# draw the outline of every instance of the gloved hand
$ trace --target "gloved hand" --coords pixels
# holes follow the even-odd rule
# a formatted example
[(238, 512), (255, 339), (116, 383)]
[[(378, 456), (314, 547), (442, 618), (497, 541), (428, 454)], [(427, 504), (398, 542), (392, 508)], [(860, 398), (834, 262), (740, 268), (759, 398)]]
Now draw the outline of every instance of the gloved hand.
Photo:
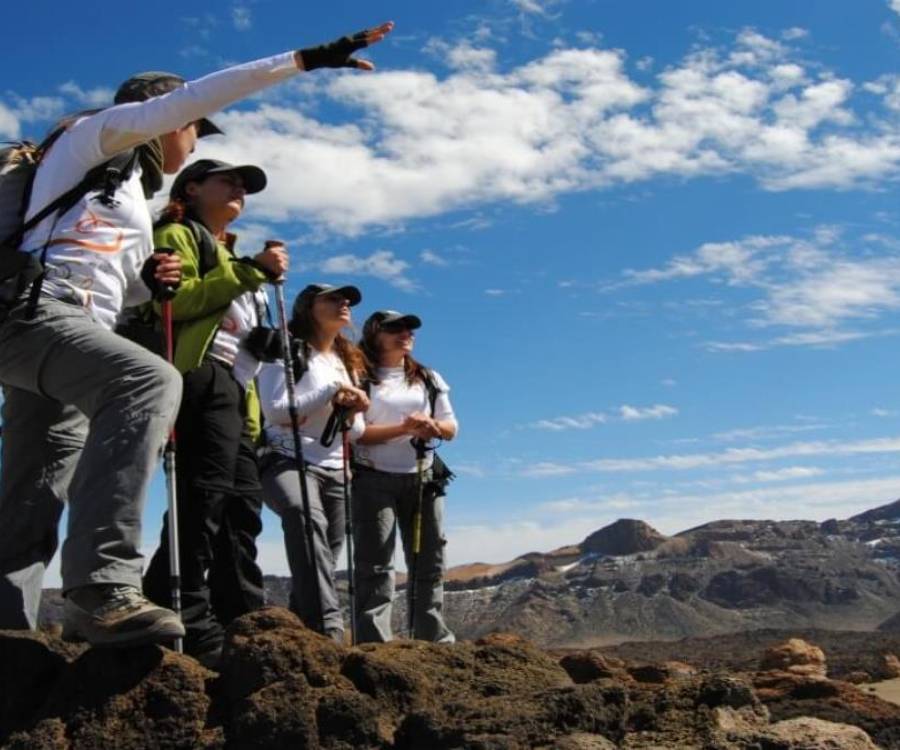
[(355, 59), (351, 54), (380, 40), (393, 29), (393, 23), (389, 22), (376, 27), (361, 31), (351, 36), (345, 36), (333, 42), (315, 47), (298, 50), (304, 70), (309, 71), (319, 68), (340, 68), (344, 67), (370, 70), (375, 67), (368, 61)]

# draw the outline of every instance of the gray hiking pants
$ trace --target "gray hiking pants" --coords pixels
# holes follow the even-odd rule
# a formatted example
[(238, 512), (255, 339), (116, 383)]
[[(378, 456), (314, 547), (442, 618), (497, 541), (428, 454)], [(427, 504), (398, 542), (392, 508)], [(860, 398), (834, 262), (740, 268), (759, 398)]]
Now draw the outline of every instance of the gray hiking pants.
[[(335, 583), (335, 568), (338, 562), (345, 534), (344, 483), (342, 469), (332, 469), (308, 464), (306, 468), (307, 485), (313, 528), (313, 543), (320, 604), (316, 604), (316, 588), (308, 554), (302, 498), (295, 459), (275, 452), (261, 462), (261, 478), (265, 502), (281, 519), (292, 583), (290, 607), (310, 629), (325, 633), (338, 642), (343, 642), (343, 619)], [(318, 620), (320, 610), (323, 622), (321, 626)]]
[(4, 392), (2, 460), (0, 464), (0, 628), (36, 628), (43, 574), (58, 547), (58, 523), (65, 501), (69, 503), (68, 528), (61, 559), (63, 591), (99, 582), (141, 587), (141, 517), (147, 490), (163, 444), (175, 416), (181, 393), (181, 376), (161, 358), (98, 325), (85, 308), (42, 297), (33, 320), (25, 320), (22, 305), (0, 326), (0, 380)]
[[(398, 526), (403, 545), (407, 570), (413, 570), (412, 537), (413, 519), (418, 496), (418, 475), (389, 473), (356, 467), (353, 482), (353, 531), (355, 555), (357, 642), (385, 642), (392, 639), (391, 615), (394, 590), (393, 558)], [(455, 637), (443, 620), (443, 584), (445, 539), (442, 532), (444, 496), (425, 493), (422, 504), (421, 548), (415, 566), (415, 638), (435, 642), (454, 642)], [(423, 478), (426, 483), (430, 478), (430, 469)], [(407, 585), (407, 598), (411, 589)]]

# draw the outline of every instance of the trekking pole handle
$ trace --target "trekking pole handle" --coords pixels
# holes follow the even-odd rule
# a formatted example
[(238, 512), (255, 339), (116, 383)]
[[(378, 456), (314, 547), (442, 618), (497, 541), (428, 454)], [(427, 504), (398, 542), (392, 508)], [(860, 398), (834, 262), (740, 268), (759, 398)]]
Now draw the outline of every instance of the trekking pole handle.
[[(160, 283), (159, 286), (160, 291), (159, 294), (160, 301), (164, 301), (171, 300), (176, 294), (178, 286), (177, 285)], [(171, 255), (175, 254), (175, 250), (170, 247), (158, 247), (154, 249), (154, 253), (157, 254)]]

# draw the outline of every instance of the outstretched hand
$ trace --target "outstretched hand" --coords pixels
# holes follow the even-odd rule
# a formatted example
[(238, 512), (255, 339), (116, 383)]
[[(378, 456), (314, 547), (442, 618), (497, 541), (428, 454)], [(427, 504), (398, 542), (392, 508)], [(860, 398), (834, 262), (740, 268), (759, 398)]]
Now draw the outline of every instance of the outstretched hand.
[(299, 67), (307, 71), (323, 67), (338, 68), (347, 67), (370, 71), (375, 69), (374, 64), (367, 60), (352, 57), (353, 53), (359, 50), (382, 40), (394, 27), (394, 22), (386, 22), (376, 27), (364, 30), (350, 36), (345, 36), (333, 42), (320, 46), (298, 50), (295, 54), (295, 58)]

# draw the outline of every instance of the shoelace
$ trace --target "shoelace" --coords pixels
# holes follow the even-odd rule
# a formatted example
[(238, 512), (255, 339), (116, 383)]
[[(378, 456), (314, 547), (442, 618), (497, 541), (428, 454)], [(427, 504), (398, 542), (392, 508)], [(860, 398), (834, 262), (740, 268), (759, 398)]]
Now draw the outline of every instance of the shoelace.
[(100, 608), (99, 613), (105, 613), (110, 611), (124, 609), (130, 611), (142, 608), (147, 602), (145, 598), (136, 588), (128, 586), (113, 586), (109, 592), (109, 600)]

